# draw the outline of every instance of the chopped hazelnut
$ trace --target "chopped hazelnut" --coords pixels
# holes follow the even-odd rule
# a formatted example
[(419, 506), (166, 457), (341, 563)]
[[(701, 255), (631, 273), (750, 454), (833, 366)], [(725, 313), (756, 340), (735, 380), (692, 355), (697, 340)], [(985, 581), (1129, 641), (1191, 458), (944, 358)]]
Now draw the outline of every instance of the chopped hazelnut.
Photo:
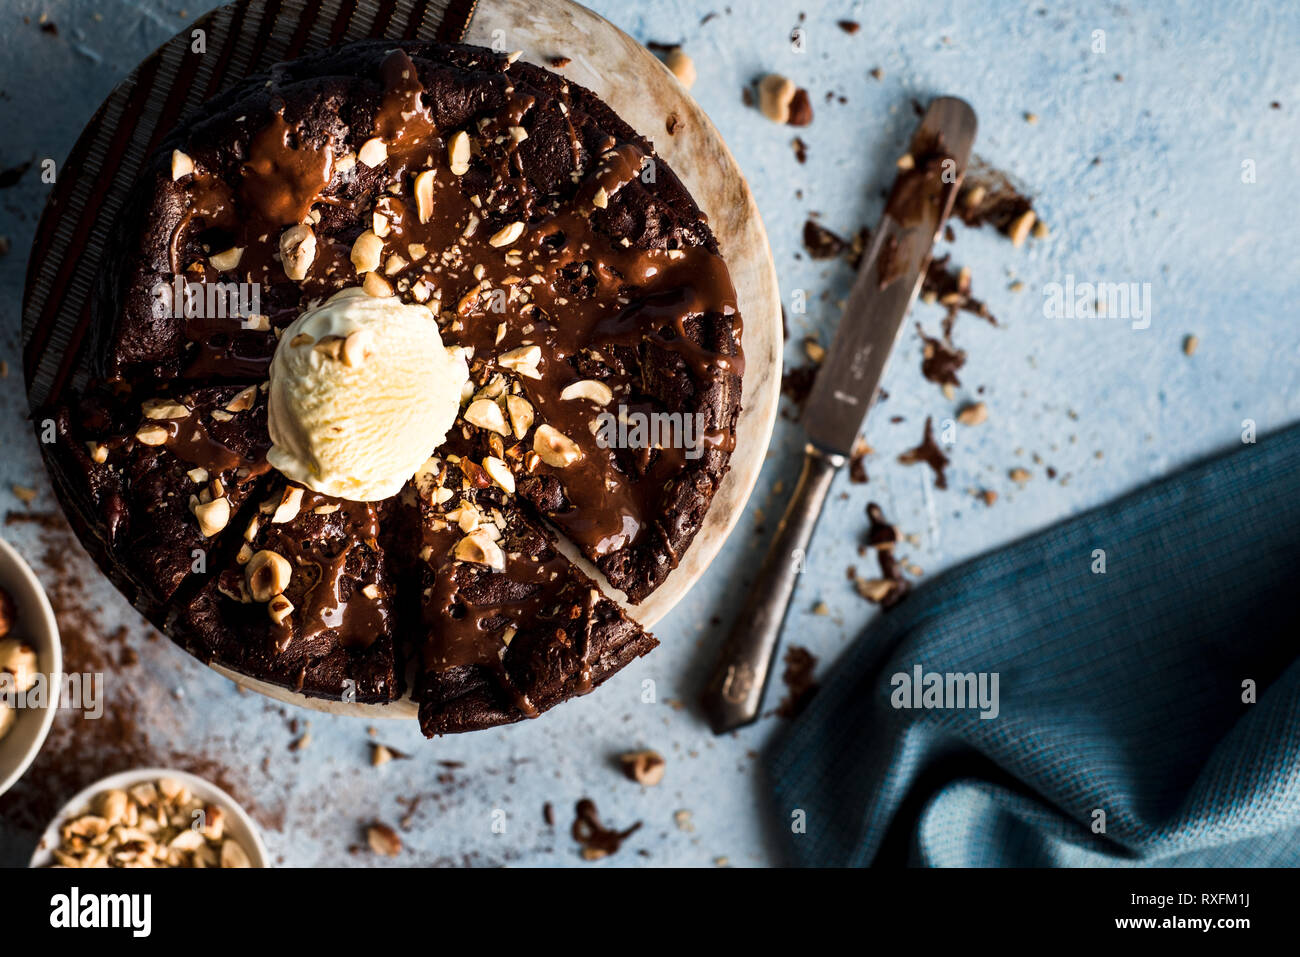
[(292, 602), (282, 594), (272, 597), (267, 604), (267, 611), (272, 621), (277, 624), (281, 624), (291, 614), (294, 609)]
[(144, 445), (153, 446), (160, 446), (166, 443), (170, 435), (169, 431), (165, 427), (151, 424), (142, 426), (137, 430), (136, 439)]
[(784, 124), (789, 122), (791, 105), (797, 91), (796, 85), (788, 78), (778, 74), (768, 74), (761, 79), (758, 85), (760, 111), (773, 122)]
[(468, 171), (471, 152), (471, 147), (468, 135), (464, 130), (454, 132), (448, 141), (448, 153), (451, 172), (457, 176), (462, 176)]
[(258, 391), (258, 386), (249, 386), (238, 393), (226, 404), (225, 409), (229, 412), (236, 413), (249, 410), (254, 406)]
[(357, 150), (357, 160), (367, 167), (375, 168), (387, 161), (388, 151), (386, 144), (380, 138), (370, 138)]
[(192, 174), (195, 170), (195, 165), (191, 157), (187, 154), (179, 150), (173, 150), (171, 161), (171, 170), (172, 180), (176, 181), (187, 175)]
[(229, 271), (237, 268), (241, 260), (244, 249), (243, 247), (232, 247), (222, 252), (211, 255), (209, 261), (213, 267), (219, 271)]
[(502, 551), (486, 529), (480, 527), (473, 530), (458, 542), (452, 552), (455, 560), (485, 565), (499, 571), (505, 568), (505, 559)]
[(471, 424), (489, 431), (503, 435), (510, 435), (510, 430), (500, 407), (497, 402), (489, 399), (475, 399), (467, 408), (464, 414), (465, 420)]
[(522, 439), (532, 425), (535, 417), (533, 407), (526, 399), (521, 396), (511, 394), (506, 396), (506, 403), (514, 438)]
[(648, 787), (658, 785), (663, 779), (666, 767), (666, 763), (661, 755), (652, 750), (647, 749), (623, 754), (620, 759), (625, 775), (631, 780)]
[(372, 271), (366, 274), (361, 287), (367, 295), (377, 298), (384, 298), (393, 296), (394, 292), (392, 287), (379, 272)]
[(524, 223), (515, 220), (489, 238), (490, 245), (497, 248), (509, 246), (518, 240), (524, 231)]
[(373, 852), (382, 856), (396, 856), (402, 851), (402, 843), (398, 834), (390, 826), (376, 822), (368, 826), (366, 834), (368, 844)]
[(163, 420), (183, 418), (189, 415), (190, 409), (183, 404), (170, 400), (157, 398), (145, 400), (142, 404), (142, 411), (146, 418), (153, 420)]
[(957, 417), (958, 421), (964, 425), (973, 426), (986, 422), (989, 414), (985, 402), (979, 401), (966, 406), (959, 411)]
[(193, 511), (199, 525), (200, 533), (206, 538), (210, 538), (224, 529), (229, 521), (231, 513), (229, 501), (226, 497), (219, 497), (205, 503), (195, 503)]
[(426, 170), (417, 174), (414, 180), (414, 191), (417, 204), (417, 213), (420, 224), (427, 223), (432, 215), (433, 209), (433, 193), (435, 173), (433, 170)]
[(350, 254), (351, 261), (358, 274), (369, 272), (379, 268), (382, 259), (383, 247), (383, 241), (371, 230), (366, 230), (358, 236), (352, 247)]
[(288, 560), (274, 551), (264, 549), (254, 553), (245, 567), (246, 579), (250, 593), (256, 602), (268, 602), (271, 598), (284, 592), (291, 580), (292, 568)]
[(548, 424), (540, 425), (534, 435), (533, 449), (547, 465), (558, 468), (568, 467), (582, 458), (581, 450), (574, 441)]
[(696, 68), (691, 57), (684, 52), (680, 47), (675, 47), (666, 54), (665, 64), (683, 86), (688, 90), (692, 88), (697, 78)]
[(606, 384), (598, 380), (578, 380), (567, 385), (562, 391), (560, 396), (561, 400), (585, 399), (599, 406), (605, 406), (613, 400), (613, 393)]
[(270, 519), (271, 523), (285, 523), (293, 520), (299, 514), (304, 493), (302, 488), (294, 486), (288, 486), (283, 490), (281, 499)]
[(1027, 210), (1015, 219), (1008, 228), (1008, 234), (1014, 247), (1021, 247), (1028, 237), (1035, 223), (1036, 215), (1033, 210)]
[(532, 344), (507, 351), (498, 357), (496, 362), (503, 368), (510, 369), (529, 378), (541, 378), (536, 368), (541, 360), (541, 348)]
[(516, 488), (514, 476), (503, 459), (493, 456), (483, 458), (482, 466), (492, 480), (509, 494), (514, 494)]
[(280, 238), (280, 248), (282, 264), (286, 275), (290, 280), (299, 281), (305, 279), (311, 266), (315, 259), (317, 248), (317, 240), (309, 225), (299, 224), (286, 229)]

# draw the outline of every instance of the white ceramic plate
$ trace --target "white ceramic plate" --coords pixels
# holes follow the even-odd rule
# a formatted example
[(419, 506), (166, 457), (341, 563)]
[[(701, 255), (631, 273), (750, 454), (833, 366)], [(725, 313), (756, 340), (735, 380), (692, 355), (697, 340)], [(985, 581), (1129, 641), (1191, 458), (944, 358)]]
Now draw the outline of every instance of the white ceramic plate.
[(197, 798), (221, 808), (227, 815), (224, 827), (229, 836), (243, 847), (253, 867), (264, 868), (269, 866), (269, 857), (256, 826), (248, 815), (229, 794), (208, 781), (187, 772), (157, 768), (143, 768), (110, 775), (80, 792), (66, 804), (49, 824), (30, 860), (30, 867), (44, 867), (53, 864), (53, 849), (59, 845), (59, 828), (67, 819), (81, 814), (89, 810), (95, 798), (104, 791), (116, 789), (126, 790), (139, 784), (169, 778), (182, 782)]
[(36, 649), (38, 667), (50, 684), (44, 707), (39, 709), (18, 709), (13, 726), (0, 741), (0, 795), (8, 790), (27, 769), (41, 748), (55, 717), (62, 680), (61, 646), (56, 619), (41, 584), (23, 558), (4, 540), (0, 538), (0, 584), (10, 593), (17, 607), (17, 619), (9, 637), (19, 638)]
[[(737, 290), (743, 325), (742, 344), (746, 362), (741, 411), (730, 469), (712, 503), (700, 531), (664, 583), (642, 605), (628, 605), (567, 542), (563, 549), (643, 626), (649, 628), (670, 611), (707, 569), (739, 518), (755, 484), (769, 445), (779, 403), (783, 339), (779, 290), (767, 236), (751, 192), (735, 160), (711, 121), (674, 77), (645, 47), (593, 12), (567, 0), (492, 0), (480, 3), (466, 37), (466, 43), (522, 51), (524, 60), (560, 73), (597, 94), (630, 125), (651, 140), (706, 213)], [(214, 665), (215, 669), (245, 687), (278, 700), (328, 712), (372, 718), (414, 718), (417, 708), (409, 698), (386, 705), (334, 702), (302, 696)], [(679, 121), (675, 135), (666, 134), (666, 118), (675, 112)], [(558, 70), (548, 61), (559, 54), (572, 61)]]

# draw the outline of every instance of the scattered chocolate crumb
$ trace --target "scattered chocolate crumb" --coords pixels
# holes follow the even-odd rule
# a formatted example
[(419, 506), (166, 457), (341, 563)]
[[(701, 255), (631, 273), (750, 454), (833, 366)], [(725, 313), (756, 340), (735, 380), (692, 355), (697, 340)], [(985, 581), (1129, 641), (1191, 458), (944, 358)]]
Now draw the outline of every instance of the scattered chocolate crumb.
[(785, 666), (782, 675), (782, 680), (788, 691), (776, 710), (776, 714), (784, 718), (793, 719), (803, 712), (820, 686), (812, 678), (818, 659), (804, 647), (792, 645), (786, 649), (784, 657)]
[(547, 827), (553, 828), (555, 824), (555, 813), (553, 804), (550, 802), (544, 802), (542, 810), (543, 820)]
[(865, 464), (865, 457), (873, 452), (872, 448), (860, 438), (855, 441), (851, 450), (849, 468), (850, 481), (856, 484), (867, 484), (869, 479)]
[(32, 165), (33, 160), (28, 160), (27, 162), (11, 167), (0, 169), (0, 189), (13, 187), (20, 181), (23, 176)]
[(810, 256), (816, 260), (821, 260), (835, 258), (844, 252), (848, 246), (847, 241), (811, 218), (806, 220), (803, 229), (803, 243)]
[(749, 85), (742, 88), (742, 104), (748, 108), (752, 108), (755, 104), (754, 94), (752, 89)]
[(966, 266), (955, 270), (950, 268), (951, 254), (931, 260), (927, 267), (923, 280), (921, 293), (923, 300), (928, 303), (936, 302), (944, 306), (947, 311), (946, 324), (946, 333), (950, 334), (952, 326), (959, 311), (970, 313), (996, 326), (998, 322), (983, 302), (971, 296), (971, 272)]
[(1275, 110), (1281, 110), (1281, 105), (1279, 101), (1273, 101), (1270, 103), (1270, 107)]
[(624, 774), (629, 780), (647, 787), (657, 785), (662, 781), (666, 768), (666, 762), (660, 754), (650, 748), (626, 753), (620, 756), (620, 761)]
[(947, 482), (944, 470), (949, 463), (949, 459), (935, 441), (932, 432), (932, 418), (927, 416), (922, 440), (919, 445), (901, 454), (897, 459), (900, 464), (911, 465), (923, 462), (931, 467), (935, 474), (937, 488), (947, 489)]
[(859, 22), (851, 20), (838, 20), (837, 24), (841, 30), (847, 34), (852, 35), (858, 33), (861, 27)]
[(998, 496), (996, 491), (990, 489), (986, 489), (978, 494), (986, 506), (991, 506), (996, 503)]
[(52, 21), (43, 21), (39, 27), (40, 31), (49, 35), (58, 37), (59, 33), (57, 25)]
[(1007, 174), (989, 166), (977, 157), (969, 165), (954, 211), (964, 224), (971, 227), (980, 227), (988, 223), (1009, 236), (1013, 226), (1029, 213), (1034, 213), (1033, 205)]
[(1198, 336), (1191, 334), (1185, 337), (1183, 344), (1183, 351), (1186, 356), (1193, 356), (1197, 350), (1199, 343)]
[(554, 56), (549, 59), (550, 66), (557, 68), (564, 68), (572, 62), (570, 57), (564, 56)]
[(807, 90), (799, 87), (789, 105), (789, 116), (787, 123), (792, 126), (801, 127), (810, 125), (813, 120), (813, 111), (810, 97)]
[(813, 606), (811, 610), (814, 615), (823, 616), (829, 615), (829, 606), (823, 601), (818, 600)]
[(572, 837), (581, 847), (581, 856), (588, 861), (598, 860), (613, 854), (619, 850), (625, 840), (642, 826), (640, 820), (624, 831), (607, 829), (601, 823), (595, 803), (591, 799), (585, 798), (578, 801), (575, 808), (575, 818), (571, 830)]
[(917, 329), (923, 345), (921, 370), (924, 378), (947, 389), (961, 386), (957, 373), (966, 362), (966, 353), (954, 345), (945, 333), (941, 339), (927, 336), (918, 322)]
[(869, 75), (874, 79), (878, 81), (882, 80), (884, 74), (883, 69), (877, 66), (873, 68), (869, 71)]
[(814, 362), (806, 365), (789, 368), (783, 373), (781, 387), (782, 394), (786, 396), (793, 404), (797, 411), (801, 411), (810, 393), (820, 366)]
[(792, 144), (796, 160), (803, 165), (807, 160), (807, 144), (801, 137), (797, 136), (792, 139)]
[(1010, 470), (1008, 474), (1011, 480), (1019, 485), (1023, 485), (1031, 479), (1031, 473), (1021, 467), (1017, 467)]
[(680, 118), (676, 112), (672, 112), (667, 116), (665, 124), (666, 130), (669, 135), (674, 135), (683, 124)]
[(910, 590), (910, 585), (904, 578), (892, 551), (899, 537), (897, 529), (886, 521), (880, 508), (876, 503), (871, 503), (866, 507), (870, 523), (867, 539), (869, 546), (875, 550), (881, 573), (880, 579), (862, 579), (857, 576), (856, 568), (850, 566), (847, 573), (861, 596), (887, 610), (898, 604)]

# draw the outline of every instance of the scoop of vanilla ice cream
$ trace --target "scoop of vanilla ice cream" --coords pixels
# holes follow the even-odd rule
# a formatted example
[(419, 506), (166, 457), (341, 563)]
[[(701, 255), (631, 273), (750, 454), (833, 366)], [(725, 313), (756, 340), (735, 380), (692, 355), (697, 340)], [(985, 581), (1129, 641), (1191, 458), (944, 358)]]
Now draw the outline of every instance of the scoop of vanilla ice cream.
[(349, 288), (304, 313), (283, 332), (271, 363), (268, 413), (271, 442), (267, 461), (290, 479), (323, 494), (355, 501), (377, 501), (396, 495), (445, 438), (455, 420), (469, 369), (459, 349), (444, 347), (433, 313), (425, 306), (403, 303), (395, 297), (372, 297), (359, 288)]

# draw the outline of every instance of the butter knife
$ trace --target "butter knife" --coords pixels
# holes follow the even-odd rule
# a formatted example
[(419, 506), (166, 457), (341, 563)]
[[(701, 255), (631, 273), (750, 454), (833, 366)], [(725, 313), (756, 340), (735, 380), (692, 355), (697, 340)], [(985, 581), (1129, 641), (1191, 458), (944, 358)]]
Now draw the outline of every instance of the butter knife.
[(781, 631), (809, 543), (836, 472), (845, 464), (874, 399), (905, 317), (918, 292), (936, 240), (951, 210), (967, 166), (977, 127), (975, 112), (961, 98), (939, 97), (930, 104), (903, 157), (879, 225), (872, 234), (830, 350), (814, 384), (800, 421), (808, 438), (801, 475), (766, 556), (732, 626), (703, 696), (704, 710), (714, 733), (721, 734), (753, 722), (759, 714)]

